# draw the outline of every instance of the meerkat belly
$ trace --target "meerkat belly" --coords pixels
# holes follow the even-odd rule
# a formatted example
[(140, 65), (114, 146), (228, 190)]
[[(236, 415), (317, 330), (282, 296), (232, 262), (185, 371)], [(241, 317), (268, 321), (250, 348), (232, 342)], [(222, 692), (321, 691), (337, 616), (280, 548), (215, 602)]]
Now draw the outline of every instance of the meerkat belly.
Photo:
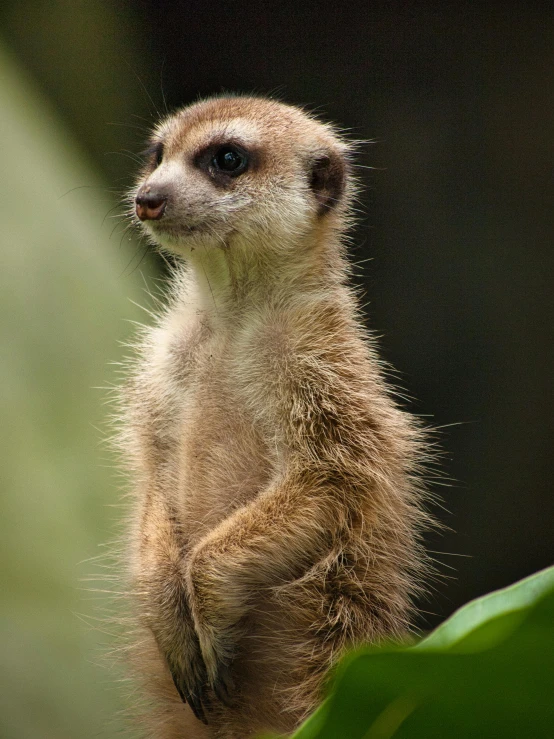
[(178, 497), (183, 518), (183, 524), (189, 540), (193, 544), (227, 516), (253, 498), (268, 483), (273, 469), (268, 446), (254, 420), (241, 406), (240, 400), (224, 377), (226, 373), (222, 367), (218, 371), (212, 366), (209, 372), (203, 373), (204, 378), (197, 382), (193, 397), (189, 399), (187, 411), (182, 423), (179, 442), (179, 469), (181, 473), (178, 485)]

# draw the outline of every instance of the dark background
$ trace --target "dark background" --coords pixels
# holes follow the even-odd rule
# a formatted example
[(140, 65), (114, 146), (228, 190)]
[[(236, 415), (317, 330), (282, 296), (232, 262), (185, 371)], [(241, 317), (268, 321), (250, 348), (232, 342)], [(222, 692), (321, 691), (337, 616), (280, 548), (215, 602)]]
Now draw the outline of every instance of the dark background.
[[(352, 137), (375, 141), (363, 147), (360, 163), (375, 170), (362, 170), (364, 214), (355, 236), (354, 259), (361, 261), (358, 278), (366, 287), (368, 324), (381, 335), (382, 353), (400, 373), (400, 383), (414, 399), (410, 408), (442, 428), (443, 468), (453, 485), (440, 491), (447, 510), (438, 514), (451, 531), (432, 543), (435, 549), (465, 557), (438, 556), (454, 570), (429, 609), (442, 616), (471, 597), (508, 583), (554, 561), (551, 427), (552, 225), (553, 23), (548, 4), (479, 3), (251, 2), (136, 2), (110, 4), (120, 23), (131, 25), (140, 39), (140, 60), (101, 49), (111, 39), (99, 38), (97, 65), (115, 64), (114, 78), (125, 68), (142, 98), (139, 112), (149, 121), (161, 113), (221, 90), (277, 94), (282, 100), (306, 106), (347, 129)], [(127, 110), (116, 137), (106, 124), (100, 137), (87, 121), (92, 107), (102, 103), (101, 96), (67, 101), (61, 92), (59, 76), (64, 73), (64, 38), (50, 23), (40, 49), (21, 33), (8, 38), (110, 178), (128, 176), (129, 167), (116, 152), (124, 148), (137, 151), (145, 135), (130, 126), (143, 124)], [(49, 45), (59, 57), (59, 64), (44, 68)], [(129, 96), (129, 90), (107, 89), (107, 95)]]
[(549, 3), (281, 2), (178, 2), (81, 0), (77, 2), (7, 2), (1, 14), (3, 38), (44, 93), (109, 185), (119, 189), (132, 180), (135, 163), (121, 154), (140, 151), (148, 128), (161, 113), (221, 90), (275, 94), (284, 101), (304, 105), (348, 130), (350, 137), (374, 141), (362, 147), (363, 214), (355, 233), (352, 258), (360, 262), (357, 280), (365, 289), (367, 322), (380, 336), (381, 353), (398, 371), (399, 383), (413, 399), (408, 407), (441, 429), (442, 468), (451, 483), (437, 489), (445, 504), (435, 512), (449, 529), (428, 541), (446, 578), (423, 608), (430, 612), (422, 626), (433, 626), (467, 600), (551, 564), (554, 558), (554, 517), (552, 433), (552, 236), (553, 16)]

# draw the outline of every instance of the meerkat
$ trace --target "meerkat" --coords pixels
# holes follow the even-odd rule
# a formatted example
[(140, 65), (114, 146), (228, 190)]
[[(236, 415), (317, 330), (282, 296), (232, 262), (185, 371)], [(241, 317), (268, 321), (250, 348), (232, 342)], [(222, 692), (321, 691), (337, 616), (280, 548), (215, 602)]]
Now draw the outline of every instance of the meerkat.
[(270, 99), (237, 96), (212, 98), (189, 106), (163, 120), (153, 132), (144, 167), (131, 196), (137, 220), (156, 245), (177, 257), (169, 297), (154, 326), (145, 329), (123, 395), (123, 446), (135, 479), (130, 544), (130, 577), (141, 633), (136, 656), (154, 706), (147, 735), (162, 739), (245, 739), (266, 731), (291, 733), (318, 703), (327, 671), (347, 647), (402, 636), (407, 630), (426, 564), (419, 536), (429, 521), (422, 505), (421, 467), (428, 449), (418, 422), (396, 404), (371, 339), (362, 322), (355, 292), (350, 285), (344, 240), (355, 194), (351, 145), (332, 127), (300, 109)]

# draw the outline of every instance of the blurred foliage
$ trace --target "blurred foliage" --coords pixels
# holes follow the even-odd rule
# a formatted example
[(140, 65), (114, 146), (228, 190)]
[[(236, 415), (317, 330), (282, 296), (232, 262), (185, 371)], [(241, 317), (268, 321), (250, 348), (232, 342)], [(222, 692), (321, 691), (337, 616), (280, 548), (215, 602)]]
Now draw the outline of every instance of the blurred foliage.
[(415, 646), (367, 648), (347, 656), (339, 666), (327, 701), (294, 735), (294, 739), (440, 739), (446, 737), (479, 737), (485, 739), (549, 738), (554, 731), (554, 566), (512, 586), (469, 603)]
[(113, 184), (136, 169), (133, 152), (140, 150), (150, 128), (161, 112), (163, 97), (160, 66), (150, 53), (148, 47), (148, 29), (129, 4), (101, 0), (5, 0), (0, 5), (0, 30), (5, 40), (41, 87), (51, 103), (62, 112), (64, 119), (78, 135), (79, 143), (96, 161)]
[(131, 326), (123, 320), (140, 318), (129, 297), (144, 303), (142, 269), (135, 269), (142, 252), (133, 244), (120, 245), (119, 230), (110, 239), (112, 198), (52, 110), (17, 66), (12, 57), (0, 45), (0, 137), (4, 144), (0, 197), (2, 204), (2, 268), (0, 272), (0, 332), (3, 350), (1, 370), (1, 460), (2, 514), (0, 521), (2, 595), (0, 615), (1, 629), (0, 735), (5, 739), (67, 739), (116, 734), (119, 703), (114, 676), (96, 663), (104, 626), (91, 628), (96, 605), (82, 580), (99, 569), (96, 563), (84, 561), (104, 551), (98, 545), (111, 537), (110, 526), (118, 515), (106, 505), (116, 503), (120, 497), (100, 431), (108, 411), (104, 406), (105, 394), (95, 388), (116, 379), (107, 362), (119, 359), (122, 351), (117, 342), (127, 339)]

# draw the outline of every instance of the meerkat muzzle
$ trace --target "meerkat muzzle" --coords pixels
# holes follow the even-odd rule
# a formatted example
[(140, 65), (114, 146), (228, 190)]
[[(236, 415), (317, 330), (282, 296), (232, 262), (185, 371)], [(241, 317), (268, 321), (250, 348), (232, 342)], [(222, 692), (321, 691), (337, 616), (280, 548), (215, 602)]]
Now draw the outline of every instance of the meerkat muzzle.
[(138, 192), (135, 199), (137, 217), (142, 221), (149, 220), (159, 220), (163, 216), (167, 202), (167, 197), (159, 192), (151, 191), (150, 187), (145, 188), (141, 188)]

